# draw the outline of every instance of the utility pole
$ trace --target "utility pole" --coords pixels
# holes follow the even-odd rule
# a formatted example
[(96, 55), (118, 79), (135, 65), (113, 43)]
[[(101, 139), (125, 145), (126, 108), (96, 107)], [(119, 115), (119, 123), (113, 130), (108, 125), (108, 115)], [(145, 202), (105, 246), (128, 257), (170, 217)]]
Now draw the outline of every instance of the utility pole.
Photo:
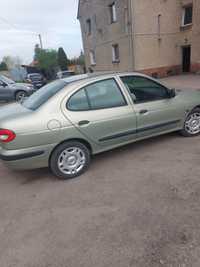
[(38, 34), (40, 44), (40, 48), (43, 49), (42, 37), (40, 33), (39, 36)]

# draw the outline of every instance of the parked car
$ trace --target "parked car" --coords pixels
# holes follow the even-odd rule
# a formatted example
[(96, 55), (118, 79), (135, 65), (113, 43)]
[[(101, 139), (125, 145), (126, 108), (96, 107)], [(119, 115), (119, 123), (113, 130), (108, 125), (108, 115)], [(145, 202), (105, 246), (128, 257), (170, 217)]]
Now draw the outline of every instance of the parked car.
[(43, 87), (21, 104), (13, 104), (0, 108), (0, 158), (10, 167), (14, 169), (31, 169), (49, 166), (53, 173), (57, 176), (64, 179), (76, 177), (84, 172), (89, 166), (92, 155), (143, 139), (175, 131), (179, 131), (183, 136), (190, 137), (198, 135), (200, 131), (200, 91), (189, 91), (171, 89), (154, 79), (139, 73), (97, 74), (75, 76), (65, 79), (58, 80)]
[(42, 74), (38, 73), (30, 73), (32, 74), (28, 74), (27, 77), (26, 81), (30, 83), (35, 87), (33, 88), (39, 89), (46, 84), (46, 81)]
[(66, 78), (72, 76), (76, 75), (75, 74), (75, 72), (71, 71), (61, 71), (59, 72), (58, 72), (56, 76), (58, 80), (59, 79)]
[(20, 101), (24, 98), (29, 96), (34, 92), (35, 92), (34, 88), (31, 84), (21, 83), (17, 83), (10, 79), (5, 76), (1, 75), (0, 76), (0, 101), (14, 101), (12, 100)]

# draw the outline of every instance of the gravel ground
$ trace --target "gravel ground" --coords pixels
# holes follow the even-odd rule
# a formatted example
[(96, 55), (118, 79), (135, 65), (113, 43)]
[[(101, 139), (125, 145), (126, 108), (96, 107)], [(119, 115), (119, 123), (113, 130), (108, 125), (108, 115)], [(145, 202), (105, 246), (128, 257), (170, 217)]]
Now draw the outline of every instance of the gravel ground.
[[(0, 267), (7, 267), (126, 267), (158, 267), (162, 266), (171, 267), (200, 267), (200, 176), (200, 137), (192, 138), (184, 138), (175, 133), (147, 140), (99, 155), (93, 158), (91, 167), (88, 172), (79, 178), (65, 182), (59, 181), (52, 176), (47, 169), (25, 172), (14, 172), (9, 170), (0, 163)], [(193, 79), (190, 75), (190, 81), (191, 87)]]

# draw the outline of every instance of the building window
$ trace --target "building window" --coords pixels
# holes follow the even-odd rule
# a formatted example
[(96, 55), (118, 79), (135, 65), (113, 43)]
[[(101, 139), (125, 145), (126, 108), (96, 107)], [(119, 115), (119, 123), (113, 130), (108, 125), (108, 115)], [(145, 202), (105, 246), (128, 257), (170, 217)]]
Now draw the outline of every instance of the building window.
[(110, 6), (109, 4), (110, 13), (110, 17), (111, 23), (113, 23), (117, 21), (117, 15), (116, 8), (116, 4), (114, 1)]
[(183, 7), (183, 11), (182, 22), (182, 26), (186, 26), (192, 24), (193, 11), (193, 7), (194, 6), (191, 5)]
[(115, 63), (120, 61), (119, 50), (119, 45), (118, 44), (114, 44), (113, 46), (112, 44), (112, 61)]
[(87, 19), (86, 24), (87, 30), (87, 34), (90, 35), (92, 31), (91, 19)]
[(96, 58), (95, 53), (92, 49), (90, 52), (90, 64), (92, 65), (96, 65)]

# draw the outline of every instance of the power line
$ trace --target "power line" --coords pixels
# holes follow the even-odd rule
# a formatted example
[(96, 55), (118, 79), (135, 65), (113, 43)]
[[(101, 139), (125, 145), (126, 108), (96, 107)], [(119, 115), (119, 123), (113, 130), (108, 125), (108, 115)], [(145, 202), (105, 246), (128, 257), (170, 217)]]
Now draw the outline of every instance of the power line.
[(13, 24), (9, 22), (9, 21), (2, 17), (0, 17), (0, 20), (11, 27), (12, 28), (17, 29), (17, 27)]
[(9, 26), (11, 27), (9, 28), (11, 28), (18, 31), (24, 32), (24, 34), (25, 34), (37, 35), (38, 37), (38, 33), (33, 32), (29, 30), (24, 31), (23, 29), (18, 29), (20, 28), (15, 25), (16, 24), (11, 23), (6, 19), (2, 17), (0, 17), (0, 21), (1, 21)]
[(8, 25), (13, 29), (19, 31), (24, 34), (29, 34), (34, 35), (39, 37), (40, 48), (43, 49), (42, 37), (41, 34), (40, 34), (33, 32), (29, 31), (29, 30), (25, 32), (22, 32), (25, 30), (22, 30), (17, 27), (15, 27), (17, 26), (11, 23), (6, 19), (2, 17), (0, 17), (0, 21), (1, 21), (6, 24)]

